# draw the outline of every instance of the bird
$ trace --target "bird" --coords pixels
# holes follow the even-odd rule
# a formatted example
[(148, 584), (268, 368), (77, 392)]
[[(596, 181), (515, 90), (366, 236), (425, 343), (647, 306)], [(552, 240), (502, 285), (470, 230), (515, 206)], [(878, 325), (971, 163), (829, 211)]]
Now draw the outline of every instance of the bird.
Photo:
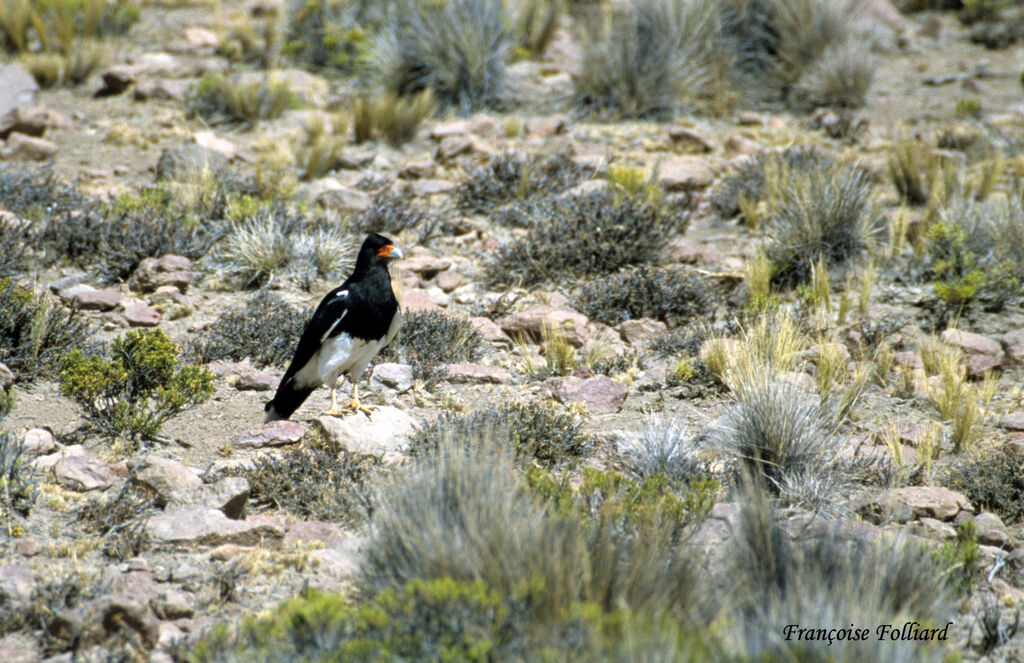
[[(360, 247), (353, 272), (340, 286), (332, 290), (321, 300), (301, 336), (294, 355), (272, 400), (265, 404), (266, 422), (288, 419), (320, 385), (329, 385), (331, 389), (331, 407), (323, 415), (338, 416), (351, 410), (369, 415), (372, 410), (359, 402), (358, 383), (373, 357), (394, 340), (401, 325), (401, 309), (393, 291), (388, 263), (403, 257), (403, 252), (390, 239), (375, 233), (367, 236)], [(353, 385), (352, 401), (340, 407), (336, 403), (337, 380), (344, 373)]]

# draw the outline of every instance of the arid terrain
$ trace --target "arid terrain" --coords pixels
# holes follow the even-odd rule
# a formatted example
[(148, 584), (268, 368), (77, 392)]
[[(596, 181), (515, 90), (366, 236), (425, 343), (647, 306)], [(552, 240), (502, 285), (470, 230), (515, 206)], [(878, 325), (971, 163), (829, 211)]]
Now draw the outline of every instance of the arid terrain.
[[(44, 661), (1024, 661), (1024, 640), (1024, 284), (1024, 8), (1016, 1), (647, 0), (611, 2), (466, 0), (0, 1), (0, 657), (7, 663)], [(390, 270), (406, 321), (397, 341), (374, 360), (359, 388), (373, 415), (325, 416), (330, 390), (318, 389), (290, 420), (264, 424), (264, 412), (314, 306), (350, 273), (357, 246), (370, 231), (388, 235), (406, 254)]]

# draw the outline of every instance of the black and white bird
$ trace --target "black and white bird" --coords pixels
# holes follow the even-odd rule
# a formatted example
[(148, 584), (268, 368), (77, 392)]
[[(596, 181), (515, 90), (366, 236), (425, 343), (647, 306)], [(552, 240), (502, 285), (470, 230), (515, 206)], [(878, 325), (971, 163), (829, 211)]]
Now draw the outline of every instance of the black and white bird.
[[(317, 387), (327, 384), (331, 389), (331, 408), (323, 414), (340, 415), (349, 410), (370, 413), (369, 409), (359, 403), (358, 383), (372, 358), (394, 339), (401, 324), (401, 311), (392, 287), (387, 263), (404, 256), (391, 240), (378, 234), (371, 234), (364, 241), (359, 251), (353, 273), (342, 285), (328, 293), (319, 304), (300, 339), (294, 356), (282, 379), (274, 398), (266, 404), (266, 421), (288, 419)], [(336, 382), (341, 375), (346, 375), (353, 384), (353, 401), (340, 407), (336, 404)]]

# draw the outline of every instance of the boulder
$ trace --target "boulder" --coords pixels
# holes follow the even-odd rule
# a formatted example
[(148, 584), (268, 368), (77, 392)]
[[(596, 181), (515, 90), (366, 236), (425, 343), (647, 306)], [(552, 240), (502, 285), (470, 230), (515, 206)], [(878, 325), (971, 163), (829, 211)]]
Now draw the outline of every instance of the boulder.
[(375, 409), (370, 416), (358, 413), (342, 417), (322, 416), (315, 419), (313, 423), (314, 431), (332, 447), (352, 453), (363, 454), (382, 455), (389, 452), (403, 453), (408, 445), (408, 436), (412, 433), (415, 422), (410, 416), (400, 409), (390, 406), (382, 406)]
[(228, 543), (243, 545), (253, 545), (279, 542), (284, 534), (284, 528), (272, 522), (260, 521), (256, 522), (229, 519), (220, 509), (202, 507), (169, 511), (153, 516), (146, 522), (145, 531), (151, 542), (157, 547), (176, 546), (184, 547), (205, 546), (216, 546)]
[(545, 329), (551, 327), (557, 329), (574, 347), (582, 347), (589, 338), (590, 332), (587, 317), (573, 310), (543, 305), (520, 312), (511, 314), (501, 319), (498, 323), (502, 330), (511, 337), (524, 336), (530, 341), (538, 343), (543, 340)]

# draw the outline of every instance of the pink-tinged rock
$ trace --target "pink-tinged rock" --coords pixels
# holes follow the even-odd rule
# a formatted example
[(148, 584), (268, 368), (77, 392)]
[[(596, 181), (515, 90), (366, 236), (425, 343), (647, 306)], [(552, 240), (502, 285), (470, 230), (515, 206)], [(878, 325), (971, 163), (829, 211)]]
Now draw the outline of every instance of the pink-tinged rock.
[(426, 198), (437, 195), (454, 193), (459, 187), (459, 184), (450, 180), (436, 179), (418, 179), (411, 183), (409, 189), (414, 196), (420, 198)]
[(737, 114), (737, 123), (742, 126), (759, 126), (763, 125), (765, 121), (762, 115), (753, 111), (742, 111)]
[(551, 116), (533, 118), (526, 121), (524, 127), (525, 135), (529, 138), (548, 138), (552, 136), (564, 133), (569, 125), (569, 118), (564, 114), (549, 115)]
[(296, 522), (289, 525), (284, 536), (284, 544), (307, 544), (318, 543), (331, 547), (342, 546), (348, 542), (351, 536), (345, 529), (336, 523), (314, 520)]
[(472, 133), (472, 126), (469, 120), (456, 120), (454, 121), (444, 122), (437, 124), (431, 128), (429, 134), (432, 139), (439, 141), (452, 136), (467, 136)]
[(233, 382), (236, 389), (240, 391), (253, 391), (262, 392), (274, 390), (278, 387), (279, 379), (263, 371), (253, 369), (246, 371), (242, 371), (235, 376)]
[(473, 142), (469, 136), (465, 135), (453, 135), (443, 138), (435, 153), (435, 159), (439, 162), (445, 162), (457, 156), (473, 152)]
[(35, 557), (43, 552), (43, 548), (35, 538), (26, 538), (18, 541), (15, 545), (14, 549), (16, 553), (24, 557)]
[(588, 319), (584, 315), (572, 310), (543, 305), (520, 312), (511, 314), (501, 319), (498, 323), (502, 330), (512, 338), (523, 337), (530, 341), (537, 343), (542, 341), (546, 329), (554, 328), (570, 343), (576, 347), (582, 347), (590, 337)]
[(44, 428), (32, 428), (25, 433), (22, 441), (26, 458), (33, 458), (54, 453), (59, 448), (52, 433), (52, 432)]
[(667, 332), (667, 325), (663, 322), (657, 320), (646, 318), (639, 318), (622, 322), (617, 329), (623, 341), (632, 345), (644, 345), (651, 342)]
[(923, 368), (923, 363), (918, 353), (909, 351), (893, 352), (893, 362), (895, 366), (900, 366), (915, 369), (919, 369)]
[(417, 289), (405, 289), (400, 298), (402, 309), (405, 312), (420, 311), (440, 311), (441, 307), (435, 301), (422, 291)]
[(816, 390), (816, 385), (814, 379), (808, 374), (802, 371), (790, 371), (782, 374), (781, 378), (799, 389), (810, 392)]
[(62, 457), (52, 466), (56, 482), (68, 489), (80, 492), (85, 492), (95, 490), (105, 490), (113, 484), (117, 477), (106, 462), (92, 456), (84, 455)]
[(191, 617), (195, 611), (191, 601), (185, 593), (174, 589), (170, 589), (161, 592), (149, 600), (149, 604), (155, 615), (161, 619), (171, 620)]
[(29, 136), (19, 133), (12, 132), (7, 139), (6, 146), (14, 158), (38, 161), (44, 161), (53, 157), (58, 149), (56, 143), (45, 139)]
[(143, 293), (153, 292), (162, 287), (171, 286), (183, 293), (188, 289), (193, 275), (192, 261), (185, 257), (172, 254), (168, 254), (158, 259), (148, 258), (142, 260), (130, 279), (129, 284), (131, 288)]
[(204, 485), (197, 470), (189, 467), (175, 460), (152, 455), (148, 455), (136, 464), (133, 479), (133, 483), (151, 491), (165, 501), (175, 492), (188, 492), (200, 489)]
[(465, 277), (459, 272), (448, 270), (437, 275), (436, 280), (437, 285), (444, 293), (450, 293), (465, 282)]
[(513, 343), (512, 339), (502, 330), (500, 326), (488, 318), (479, 316), (469, 318), (469, 321), (483, 337), (485, 341), (511, 347)]
[(15, 132), (34, 137), (42, 137), (48, 129), (69, 129), (75, 125), (65, 116), (57, 110), (41, 107), (31, 106), (18, 108), (0, 118), (0, 137), (5, 137), (11, 133)]
[(228, 363), (222, 362), (212, 362), (206, 365), (206, 369), (215, 376), (221, 377), (230, 378), (255, 369), (251, 365), (249, 358), (246, 358), (239, 362)]
[(128, 322), (131, 327), (155, 327), (160, 323), (161, 317), (160, 313), (146, 304), (141, 302), (134, 302), (126, 305), (122, 313), (122, 317)]
[(967, 497), (960, 493), (943, 487), (935, 486), (910, 486), (889, 491), (882, 495), (885, 501), (890, 503), (908, 506), (916, 517), (930, 517), (945, 521), (951, 520), (962, 510), (973, 510)]
[(234, 446), (238, 448), (263, 448), (298, 443), (305, 434), (306, 428), (300, 423), (288, 420), (280, 420), (266, 423), (259, 428), (253, 429), (234, 441)]
[(0, 362), (0, 390), (8, 390), (15, 383), (15, 375), (11, 369), (4, 364)]
[(713, 247), (708, 245), (700, 245), (694, 244), (687, 240), (681, 238), (673, 240), (666, 245), (665, 250), (665, 254), (668, 259), (672, 261), (690, 264), (704, 263), (705, 264), (718, 262), (718, 257), (717, 253)]
[(686, 155), (667, 158), (661, 162), (658, 172), (658, 181), (667, 192), (679, 191), (705, 187), (711, 184), (714, 178), (713, 170), (707, 160), (701, 157)]
[(969, 377), (976, 380), (983, 379), (987, 373), (1000, 369), (1003, 363), (1003, 359), (1002, 355), (996, 355), (968, 354), (965, 358), (965, 366)]
[(980, 544), (995, 546), (1009, 550), (1014, 549), (1014, 541), (1002, 520), (995, 514), (988, 512), (983, 512), (973, 517), (977, 529), (978, 539)]
[(238, 156), (238, 148), (233, 142), (225, 138), (219, 137), (212, 131), (201, 131), (195, 133), (193, 137), (195, 143), (201, 147), (224, 156), (226, 159), (231, 160)]
[(761, 151), (761, 146), (756, 142), (742, 136), (734, 134), (727, 139), (724, 145), (724, 150), (727, 156), (731, 159), (737, 157), (752, 157)]
[(412, 367), (408, 364), (385, 362), (374, 366), (370, 381), (373, 387), (393, 390), (400, 394), (408, 391), (414, 385), (414, 375)]
[(133, 98), (138, 101), (143, 101), (151, 99), (157, 99), (177, 101), (184, 99), (188, 85), (188, 80), (148, 79), (137, 81), (133, 91)]
[(1020, 432), (1024, 431), (1024, 411), (1015, 411), (1005, 416), (999, 421), (999, 426), (1009, 431)]
[(1002, 339), (1006, 346), (1006, 350), (1007, 354), (1012, 361), (1019, 365), (1024, 363), (1024, 329), (1019, 329), (1003, 335)]
[(445, 379), (451, 383), (505, 384), (511, 382), (514, 377), (507, 371), (497, 367), (491, 367), (473, 363), (455, 363), (445, 365), (446, 373)]
[(436, 165), (432, 160), (426, 159), (427, 160), (416, 161), (408, 163), (402, 166), (399, 171), (399, 176), (408, 179), (430, 178), (436, 170)]
[(625, 399), (628, 391), (627, 387), (605, 376), (599, 376), (591, 378), (581, 379), (572, 377), (558, 378), (551, 394), (562, 403), (583, 403), (590, 412), (605, 414), (610, 414), (618, 411)]
[(183, 34), (190, 47), (194, 49), (209, 48), (214, 49), (218, 47), (220, 43), (219, 37), (214, 33), (207, 29), (199, 27), (189, 27), (184, 29)]
[(103, 289), (101, 290), (93, 289), (88, 286), (76, 286), (70, 289), (75, 291), (71, 298), (71, 302), (72, 306), (84, 311), (109, 311), (115, 309), (119, 303), (122, 296), (117, 291), (109, 289)]
[(691, 128), (678, 126), (674, 126), (669, 129), (668, 134), (673, 143), (684, 151), (692, 153), (703, 153), (712, 152), (715, 148), (715, 144), (713, 138), (703, 133)]
[(991, 338), (978, 334), (955, 329), (947, 329), (940, 334), (940, 339), (946, 343), (958, 347), (967, 354), (998, 355), (1002, 353), (1002, 348), (999, 342)]
[(31, 106), (35, 103), (39, 90), (39, 85), (29, 71), (19, 66), (12, 64), (0, 66), (0, 137), (6, 137), (14, 124), (8, 119), (20, 108)]
[(31, 599), (35, 585), (35, 577), (29, 568), (20, 564), (9, 564), (0, 565), (0, 594), (13, 603), (21, 603)]
[(432, 278), (441, 272), (449, 269), (452, 263), (449, 259), (436, 257), (428, 254), (414, 255), (400, 262), (401, 269), (410, 271), (419, 274), (422, 278), (427, 279)]
[(226, 544), (248, 545), (267, 544), (277, 544), (284, 536), (284, 527), (276, 523), (263, 521), (235, 520), (229, 518), (219, 509), (198, 507), (167, 512), (153, 516), (146, 522), (145, 531), (151, 542), (158, 547), (165, 546), (196, 546), (200, 545), (215, 546)]

